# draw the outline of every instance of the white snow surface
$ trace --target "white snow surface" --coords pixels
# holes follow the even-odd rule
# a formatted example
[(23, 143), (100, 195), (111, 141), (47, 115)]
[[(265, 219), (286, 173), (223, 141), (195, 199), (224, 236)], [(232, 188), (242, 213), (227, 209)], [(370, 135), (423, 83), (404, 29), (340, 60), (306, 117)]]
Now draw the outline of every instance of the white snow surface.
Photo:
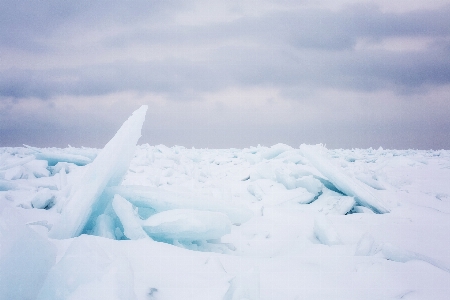
[[(296, 148), (281, 144), (270, 147), (259, 146), (243, 149), (188, 149), (180, 146), (136, 145), (145, 112), (141, 109), (122, 130), (100, 151), (86, 148), (40, 149), (41, 153), (80, 155), (86, 153), (94, 162), (84, 166), (65, 161), (50, 164), (36, 155), (37, 149), (21, 148), (0, 148), (0, 299), (308, 299), (448, 299), (450, 276), (450, 150), (327, 149), (321, 145), (318, 152), (306, 151), (318, 146)], [(76, 224), (77, 230), (65, 228), (63, 222)], [(369, 191), (370, 198), (360, 190)]]

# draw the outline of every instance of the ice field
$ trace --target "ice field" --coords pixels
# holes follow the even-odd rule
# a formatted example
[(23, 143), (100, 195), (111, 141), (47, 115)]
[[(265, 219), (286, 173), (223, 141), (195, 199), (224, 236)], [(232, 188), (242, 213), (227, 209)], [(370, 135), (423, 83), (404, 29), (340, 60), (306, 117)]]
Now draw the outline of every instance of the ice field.
[(450, 293), (450, 150), (327, 149), (324, 145), (287, 145), (259, 146), (242, 149), (189, 149), (177, 146), (138, 144), (147, 109), (144, 105), (134, 112), (103, 149), (81, 148), (37, 148), (30, 146), (0, 149), (0, 299), (222, 299), (226, 300), (289, 299), (448, 299)]

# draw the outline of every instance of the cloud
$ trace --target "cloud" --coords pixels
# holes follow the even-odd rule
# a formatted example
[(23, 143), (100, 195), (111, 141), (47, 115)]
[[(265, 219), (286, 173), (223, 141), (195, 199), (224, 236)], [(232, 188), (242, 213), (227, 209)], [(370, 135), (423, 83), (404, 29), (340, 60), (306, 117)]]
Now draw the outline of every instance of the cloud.
[[(49, 98), (64, 94), (83, 95), (96, 95), (131, 90), (147, 92), (160, 92), (179, 96), (188, 91), (196, 93), (223, 89), (233, 85), (261, 85), (270, 84), (282, 87), (296, 86), (353, 88), (366, 90), (383, 89), (411, 90), (429, 84), (441, 85), (450, 82), (450, 67), (448, 45), (450, 33), (450, 5), (434, 11), (416, 11), (404, 13), (382, 13), (376, 6), (350, 6), (338, 11), (322, 9), (299, 9), (292, 11), (276, 11), (257, 16), (242, 17), (232, 21), (212, 24), (181, 26), (171, 22), (171, 17), (165, 24), (161, 18), (151, 19), (161, 12), (174, 15), (168, 11), (175, 5), (166, 6), (156, 1), (126, 5), (116, 2), (105, 7), (98, 2), (81, 2), (77, 5), (66, 2), (50, 2), (44, 5), (33, 4), (29, 7), (22, 1), (9, 3), (2, 14), (12, 16), (3, 19), (4, 24), (14, 19), (11, 31), (3, 31), (2, 39), (20, 41), (12, 45), (29, 50), (24, 44), (28, 41), (45, 45), (46, 35), (60, 37), (62, 32), (54, 28), (72, 26), (63, 30), (70, 33), (81, 29), (125, 26), (125, 30), (84, 47), (84, 57), (78, 66), (31, 69), (3, 69), (0, 74), (0, 94), (4, 97), (22, 98), (27, 97)], [(425, 35), (436, 39), (436, 43), (423, 51), (397, 52), (386, 50), (354, 50), (359, 39), (380, 40), (391, 37), (421, 37)], [(91, 45), (98, 52), (105, 51), (105, 55), (113, 49), (126, 51), (133, 47), (141, 47), (142, 52), (151, 51), (161, 47), (162, 58), (141, 60), (138, 56), (124, 60), (117, 56), (104, 63), (95, 63), (88, 58)], [(442, 46), (437, 41), (443, 37), (447, 39)], [(62, 53), (51, 53), (56, 56)]]
[[(95, 138), (95, 132), (109, 137), (120, 124), (116, 120), (124, 118), (140, 103), (149, 103), (158, 113), (151, 115), (153, 129), (145, 131), (163, 143), (197, 145), (225, 147), (231, 140), (236, 146), (283, 141), (295, 145), (301, 137), (307, 142), (333, 141), (332, 145), (343, 146), (353, 142), (373, 146), (369, 140), (384, 141), (376, 128), (381, 128), (392, 146), (403, 133), (406, 139), (421, 124), (429, 130), (416, 131), (435, 135), (439, 127), (448, 128), (446, 121), (437, 115), (450, 112), (446, 106), (430, 106), (424, 114), (423, 104), (436, 101), (433, 95), (450, 84), (450, 5), (417, 10), (387, 10), (385, 6), (367, 4), (327, 6), (327, 0), (320, 6), (311, 5), (311, 1), (285, 1), (275, 4), (258, 0), (258, 6), (247, 1), (63, 1), (31, 2), (2, 0), (0, 40), (0, 102), (3, 119), (0, 133), (10, 141), (21, 132), (23, 137), (32, 135), (24, 133), (30, 127), (47, 132), (52, 126), (56, 127), (54, 140), (60, 143), (65, 132), (69, 144), (70, 138), (101, 146)], [(100, 122), (85, 124), (77, 120), (76, 114)], [(388, 134), (388, 126), (403, 126), (403, 128)], [(420, 114), (436, 120), (431, 126)], [(81, 129), (84, 124), (94, 130), (86, 133)], [(113, 103), (119, 107), (126, 105), (127, 109), (112, 108)], [(367, 111), (377, 111), (377, 118)], [(414, 101), (423, 105), (408, 106)], [(33, 102), (33, 111), (26, 108)], [(403, 115), (401, 122), (393, 121)]]

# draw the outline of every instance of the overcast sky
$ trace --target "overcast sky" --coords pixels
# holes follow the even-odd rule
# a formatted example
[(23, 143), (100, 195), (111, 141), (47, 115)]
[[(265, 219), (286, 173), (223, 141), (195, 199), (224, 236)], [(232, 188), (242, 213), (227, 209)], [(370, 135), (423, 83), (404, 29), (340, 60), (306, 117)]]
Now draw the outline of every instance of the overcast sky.
[(450, 0), (377, 0), (371, 1), (315, 0), (248, 1), (244, 0), (122, 1), (0, 0), (0, 146), (19, 146), (26, 144), (41, 147), (91, 146), (103, 147), (133, 111), (143, 104), (149, 105), (140, 143), (175, 145), (200, 148), (234, 148), (282, 143), (297, 147), (302, 143), (324, 143), (330, 148), (379, 148), (450, 149)]

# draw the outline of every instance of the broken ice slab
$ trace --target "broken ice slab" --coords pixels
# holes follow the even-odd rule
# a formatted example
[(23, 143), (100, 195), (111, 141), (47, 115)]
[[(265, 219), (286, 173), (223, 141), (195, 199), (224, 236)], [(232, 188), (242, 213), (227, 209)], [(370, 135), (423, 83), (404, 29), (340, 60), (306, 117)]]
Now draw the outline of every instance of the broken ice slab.
[(142, 222), (142, 227), (149, 236), (160, 241), (174, 241), (172, 240), (186, 241), (207, 240), (220, 239), (222, 236), (231, 232), (231, 223), (229, 219), (225, 214), (217, 212), (195, 210), (191, 209), (174, 209), (155, 214)]
[[(5, 170), (0, 170), (0, 177), (7, 180), (26, 179), (38, 178), (43, 177), (48, 177), (50, 174), (49, 170), (47, 169), (48, 165), (47, 161), (43, 160), (35, 160), (34, 156), (30, 156), (26, 159), (22, 159), (19, 164), (19, 162), (13, 163), (9, 163), (5, 168)], [(34, 158), (30, 160), (30, 158)]]
[(344, 215), (348, 213), (354, 207), (356, 203), (354, 197), (344, 196), (335, 192), (325, 189), (323, 193), (318, 197), (318, 199), (311, 203), (310, 207), (319, 212), (326, 214)]
[(119, 195), (115, 195), (112, 204), (114, 210), (120, 221), (122, 225), (124, 230), (124, 234), (128, 239), (133, 240), (147, 238), (149, 238), (143, 229), (141, 225), (141, 220), (138, 214), (134, 209), (132, 204), (125, 199)]
[(251, 210), (244, 206), (225, 202), (214, 199), (205, 198), (203, 195), (192, 193), (183, 193), (168, 191), (158, 188), (143, 186), (116, 186), (114, 187), (110, 187), (105, 190), (105, 193), (111, 196), (117, 194), (123, 197), (133, 204), (138, 207), (146, 207), (153, 208), (155, 211), (160, 212), (175, 209), (193, 209), (205, 211), (212, 211), (224, 213), (230, 219), (233, 224), (241, 224), (249, 220), (253, 214)]
[(0, 166), (0, 170), (5, 170), (28, 163), (32, 161), (37, 158), (33, 155), (31, 155), (24, 157), (20, 158), (14, 157), (14, 159), (10, 159), (6, 162), (2, 163)]
[(90, 158), (82, 155), (76, 154), (65, 153), (63, 149), (52, 151), (29, 146), (24, 144), (24, 146), (34, 151), (34, 156), (39, 160), (44, 160), (48, 161), (48, 166), (55, 166), (59, 162), (64, 162), (73, 163), (79, 166), (83, 166), (88, 164), (92, 162)]
[[(114, 186), (120, 184), (128, 169), (136, 149), (136, 144), (141, 135), (141, 130), (145, 117), (147, 106), (141, 106), (123, 124), (116, 134), (105, 146), (95, 159), (88, 167), (84, 175), (75, 187), (74, 186), (66, 204), (63, 209), (59, 222), (54, 225), (49, 233), (50, 237), (59, 239), (75, 237), (81, 234), (85, 226), (91, 218), (95, 220), (97, 216), (103, 213), (102, 208), (108, 204), (98, 200), (107, 186)], [(97, 215), (92, 215), (93, 212), (97, 212)]]
[(299, 147), (302, 153), (318, 171), (322, 173), (333, 185), (346, 195), (355, 197), (355, 199), (360, 205), (368, 207), (377, 213), (387, 213), (390, 211), (384, 204), (381, 199), (377, 198), (370, 189), (372, 189), (356, 179), (350, 177), (343, 172), (325, 157), (325, 148), (321, 145), (317, 145), (313, 146), (303, 144)]
[(100, 151), (100, 149), (84, 147), (79, 148), (73, 147), (69, 145), (69, 147), (63, 149), (65, 153), (83, 156), (88, 158), (92, 161), (94, 160)]
[(55, 203), (55, 201), (56, 197), (54, 192), (47, 188), (42, 188), (44, 189), (40, 189), (32, 199), (31, 204), (33, 208), (42, 209), (48, 209), (52, 207)]

